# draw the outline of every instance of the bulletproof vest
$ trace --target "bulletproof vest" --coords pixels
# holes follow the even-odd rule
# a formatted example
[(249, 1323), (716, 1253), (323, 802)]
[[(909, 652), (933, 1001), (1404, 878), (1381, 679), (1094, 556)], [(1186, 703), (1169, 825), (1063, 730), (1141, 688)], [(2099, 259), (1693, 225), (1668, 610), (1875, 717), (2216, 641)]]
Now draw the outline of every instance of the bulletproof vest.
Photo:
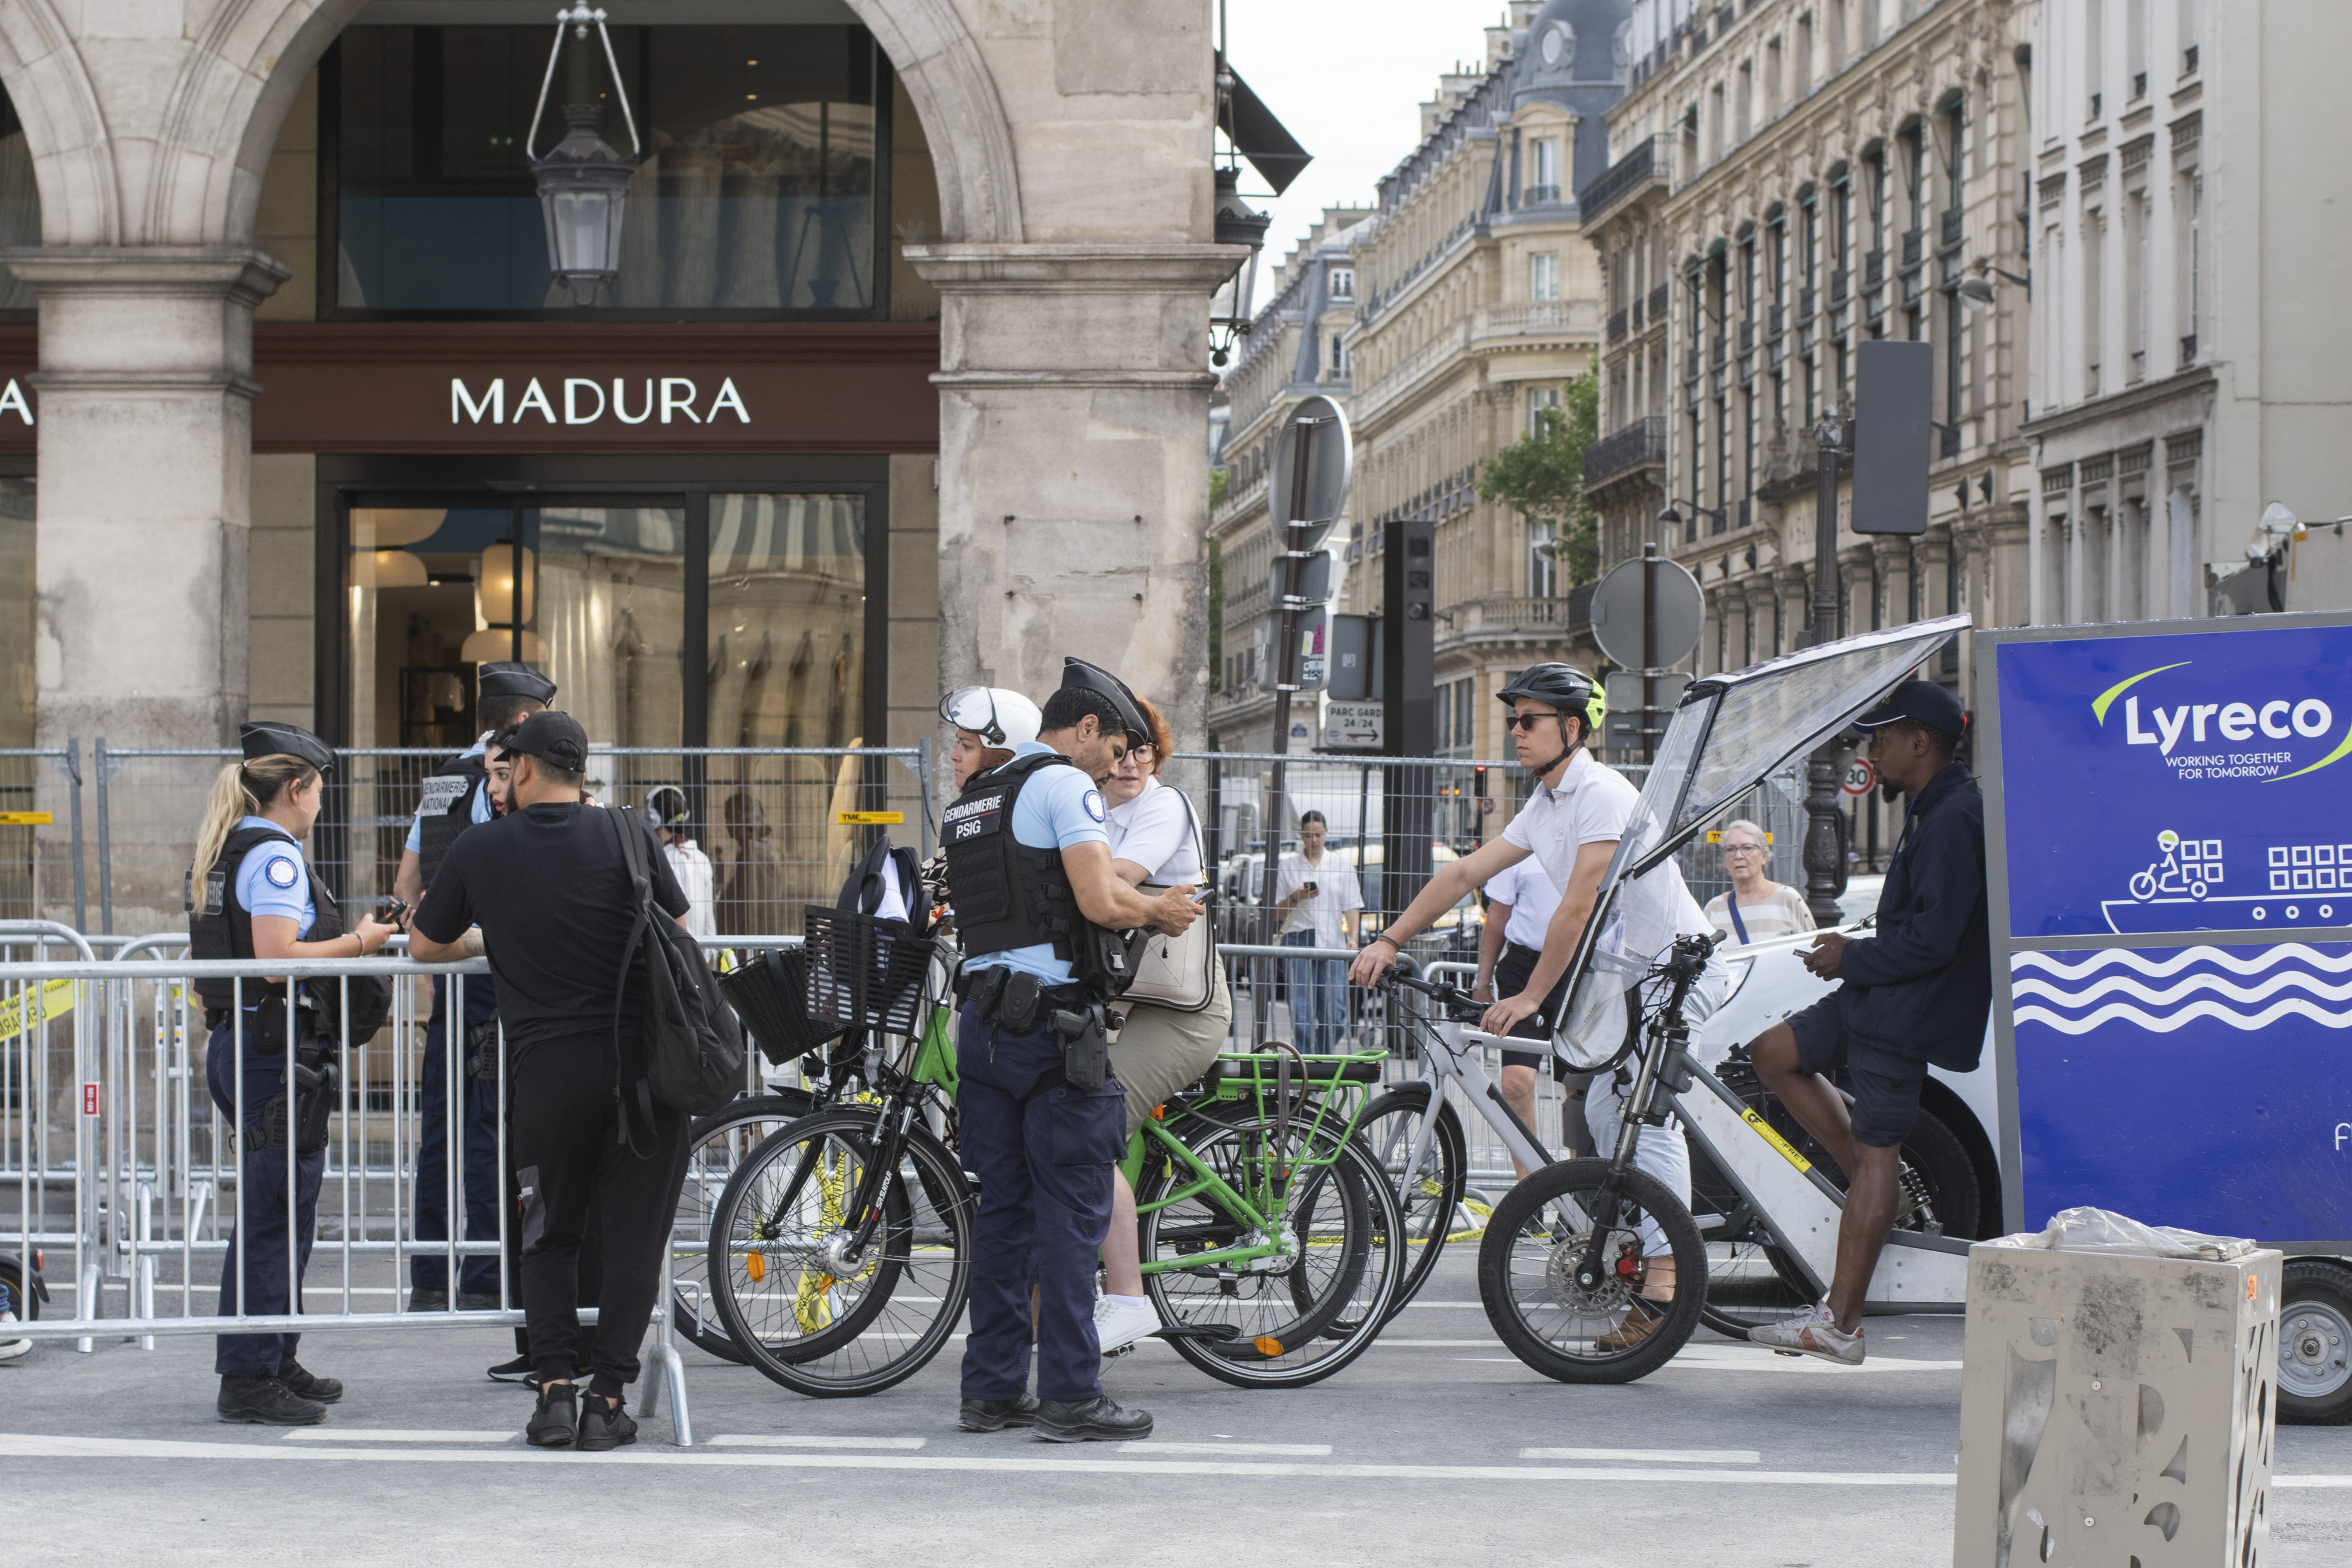
[(487, 766), (480, 754), (453, 758), (425, 778), (419, 810), (421, 874), (429, 889), (448, 850), (472, 822), (476, 794), (487, 785)]
[(1056, 957), (1070, 962), (1078, 952), (1083, 922), (1058, 848), (1036, 848), (1017, 843), (1012, 826), (1020, 793), (1043, 768), (1068, 765), (1061, 756), (1044, 754), (1026, 757), (973, 777), (941, 818), (950, 898), (966, 957), (1049, 943)]
[[(246, 854), (269, 841), (299, 842), (280, 829), (245, 827), (232, 832), (204, 881), (202, 904), (191, 909), (191, 956), (198, 960), (255, 958), (250, 915), (236, 898), (236, 878)], [(306, 941), (324, 941), (345, 934), (339, 908), (314, 870), (303, 860), (315, 915)], [(194, 987), (208, 1013), (235, 1006), (239, 982), (226, 977), (198, 978)], [(242, 982), (242, 998), (247, 1008), (268, 999), (283, 1003), (285, 986), (249, 977)]]

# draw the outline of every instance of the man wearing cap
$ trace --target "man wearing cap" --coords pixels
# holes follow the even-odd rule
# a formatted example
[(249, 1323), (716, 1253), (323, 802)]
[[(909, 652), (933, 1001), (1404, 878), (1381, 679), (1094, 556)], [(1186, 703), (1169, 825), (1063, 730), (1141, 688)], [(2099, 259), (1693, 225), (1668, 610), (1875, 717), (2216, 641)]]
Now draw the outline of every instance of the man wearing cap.
[[(1981, 794), (1968, 768), (1953, 760), (1967, 723), (1956, 697), (1935, 683), (1912, 679), (1854, 723), (1870, 736), (1868, 755), (1880, 779), (1908, 797), (1904, 825), (1886, 871), (1873, 936), (1823, 933), (1803, 958), (1815, 976), (1843, 982), (1837, 991), (1775, 1025), (1748, 1047), (1761, 1079), (1849, 1176), (1834, 1273), (1826, 1301), (1787, 1322), (1751, 1330), (1750, 1340), (1779, 1351), (1859, 1365), (1864, 1359), (1862, 1307), (1898, 1203), (1899, 1147), (1915, 1124), (1927, 1066), (1965, 1073), (1977, 1067), (1990, 1002), (1991, 986)], [(1826, 1074), (1843, 1069), (1855, 1098), (1851, 1113)]]
[[(623, 1139), (614, 1032), (629, 1046), (643, 1017), (641, 967), (622, 967), (637, 911), (620, 833), (644, 833), (654, 901), (674, 918), (684, 916), (688, 900), (639, 816), (583, 802), (587, 736), (568, 714), (540, 712), (499, 738), (513, 760), (509, 814), (464, 834), (451, 849), (413, 919), (412, 953), (427, 961), (486, 956), (496, 978), (510, 1061), (510, 1154), (521, 1197), (522, 1301), (541, 1398), (526, 1431), (535, 1445), (601, 1450), (634, 1441), (635, 1426), (621, 1405), (625, 1387), (635, 1380), (688, 1155), (688, 1117), (657, 1106), (648, 1125), (633, 1113)], [(583, 1354), (577, 1310), (580, 1255), (593, 1202), (601, 1218), (604, 1259), (597, 1325)], [(573, 1380), (583, 1362), (594, 1374), (584, 1405)], [(615, 978), (625, 987), (615, 1017)]]
[[(950, 890), (965, 955), (959, 981), (960, 1153), (980, 1182), (959, 1425), (971, 1432), (1030, 1427), (1055, 1442), (1149, 1437), (1150, 1413), (1120, 1407), (1101, 1390), (1094, 1289), (1099, 1250), (1110, 1224), (1113, 1169), (1125, 1148), (1125, 1089), (1109, 1071), (1105, 1002), (1114, 994), (1103, 955), (1105, 936), (1146, 925), (1180, 935), (1199, 914), (1188, 886), (1145, 897), (1114, 873), (1099, 781), (1150, 732), (1127, 687), (1109, 673), (1074, 659), (1066, 661), (1064, 684), (1043, 706), (1039, 738), (1013, 746), (1011, 761), (973, 773), (942, 818)], [(980, 728), (980, 703), (943, 706), (959, 728)], [(1033, 1284), (1037, 1396), (1030, 1396)]]
[[(428, 774), (394, 881), (395, 895), (415, 907), (459, 835), (497, 815), (485, 754), (490, 737), (545, 706), (556, 691), (555, 684), (524, 664), (501, 661), (480, 665), (478, 718), (486, 727), (473, 746)], [(463, 980), (464, 1020), (457, 1050), (464, 1134), (462, 1195), (467, 1240), (497, 1240), (499, 1232), (497, 996), (489, 978), (475, 975)], [(436, 977), (422, 1069), (421, 1128), (415, 1189), (415, 1236), (423, 1243), (447, 1239), (448, 1044), (446, 1021), (448, 981)], [(442, 1311), (450, 1306), (446, 1254), (423, 1247), (411, 1259), (410, 1311)], [(487, 1255), (464, 1258), (460, 1262), (457, 1303), (461, 1311), (500, 1308), (497, 1260)], [(510, 1364), (492, 1375), (521, 1375)]]

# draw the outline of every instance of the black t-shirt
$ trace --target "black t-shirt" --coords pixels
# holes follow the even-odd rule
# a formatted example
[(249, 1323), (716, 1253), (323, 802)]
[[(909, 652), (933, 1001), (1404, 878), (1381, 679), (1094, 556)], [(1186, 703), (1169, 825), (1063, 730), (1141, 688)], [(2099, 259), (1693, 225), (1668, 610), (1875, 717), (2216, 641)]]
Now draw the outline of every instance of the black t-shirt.
[[(508, 1040), (519, 1045), (577, 1037), (612, 1037), (615, 985), (635, 911), (617, 828), (643, 834), (655, 900), (662, 910), (682, 915), (690, 907), (651, 831), (638, 819), (577, 803), (542, 802), (466, 831), (453, 844), (413, 919), (416, 930), (434, 942), (454, 942), (474, 924), (481, 926)], [(626, 1035), (636, 1035), (642, 1012), (641, 968), (632, 963), (621, 1011)]]

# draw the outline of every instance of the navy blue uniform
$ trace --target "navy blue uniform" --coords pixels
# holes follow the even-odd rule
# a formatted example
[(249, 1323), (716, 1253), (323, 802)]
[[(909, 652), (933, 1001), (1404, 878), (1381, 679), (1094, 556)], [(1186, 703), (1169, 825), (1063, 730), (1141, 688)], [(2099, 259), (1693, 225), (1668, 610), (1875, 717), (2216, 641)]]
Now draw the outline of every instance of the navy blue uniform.
[[(501, 1185), (499, 1166), (499, 1080), (493, 1066), (489, 1076), (478, 1075), (473, 1067), (475, 1030), (496, 1024), (497, 994), (490, 976), (464, 977), (464, 1026), (457, 1034), (457, 1068), (461, 1084), (463, 1155), (460, 1195), (466, 1218), (465, 1239), (497, 1241)], [(452, 977), (436, 977), (423, 1061), (420, 1139), (414, 1200), (415, 1233), (420, 1243), (440, 1242), (448, 1237), (448, 1093), (447, 1005)], [(447, 1291), (447, 1254), (425, 1247), (411, 1256), (411, 1285), (416, 1291)], [(460, 1259), (459, 1291), (495, 1295), (499, 1290), (499, 1263), (495, 1256), (478, 1255)]]

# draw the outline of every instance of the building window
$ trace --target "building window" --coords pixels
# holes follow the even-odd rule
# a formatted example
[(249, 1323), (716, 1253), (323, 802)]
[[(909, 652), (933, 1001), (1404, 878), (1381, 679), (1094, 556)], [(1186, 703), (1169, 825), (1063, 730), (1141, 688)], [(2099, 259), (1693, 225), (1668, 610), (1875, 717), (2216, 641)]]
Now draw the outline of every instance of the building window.
[(1559, 271), (1558, 253), (1543, 252), (1530, 255), (1529, 285), (1529, 298), (1536, 301), (1551, 301), (1559, 298)]
[[(646, 152), (629, 186), (619, 277), (594, 303), (608, 311), (867, 314), (886, 308), (887, 214), (877, 214), (877, 171), (889, 168), (890, 67), (866, 30), (855, 25), (614, 27), (611, 39)], [(541, 208), (525, 152), (549, 41), (544, 26), (358, 26), (346, 30), (321, 65), (321, 245), (332, 310), (427, 314), (573, 311), (568, 290), (551, 280)], [(541, 151), (564, 131), (554, 105), (538, 133)], [(626, 151), (619, 115), (608, 112), (601, 132)]]
[(2084, 74), (2083, 89), (2087, 106), (2087, 118), (2095, 121), (2102, 112), (2105, 55), (2105, 15), (2106, 0), (2084, 0)]
[(1336, 301), (1355, 299), (1355, 269), (1351, 267), (1332, 267), (1328, 273), (1329, 298)]
[(1549, 524), (1530, 524), (1528, 538), (1528, 595), (1533, 598), (1550, 598), (1558, 596), (1559, 583), (1558, 546)]
[(1531, 388), (1528, 394), (1528, 432), (1531, 436), (1539, 436), (1543, 433), (1545, 425), (1544, 410), (1560, 407), (1561, 396), (1560, 390), (1556, 387)]
[(1350, 374), (1350, 355), (1343, 337), (1335, 332), (1330, 339), (1330, 374), (1333, 380), (1346, 380)]
[(2179, 365), (2184, 369), (2198, 361), (2201, 281), (2201, 176), (2193, 169), (2179, 175), (2174, 207), (2179, 227), (2179, 255), (2180, 342)]
[(1526, 201), (1530, 204), (1554, 203), (1560, 200), (1559, 141), (1550, 138), (1539, 138), (1528, 142), (1528, 168), (1529, 176), (1525, 194)]

